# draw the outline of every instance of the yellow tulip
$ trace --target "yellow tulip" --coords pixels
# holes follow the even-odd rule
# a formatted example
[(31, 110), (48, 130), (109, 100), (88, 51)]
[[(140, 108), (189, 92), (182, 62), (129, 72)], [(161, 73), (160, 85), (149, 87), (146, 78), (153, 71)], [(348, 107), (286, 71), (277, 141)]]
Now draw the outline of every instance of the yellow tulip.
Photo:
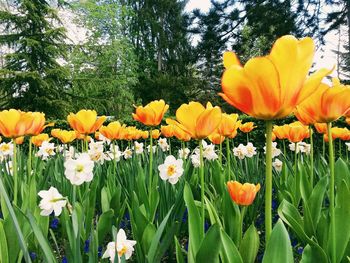
[(40, 147), (44, 141), (48, 141), (50, 140), (49, 135), (45, 133), (42, 133), (31, 137), (31, 144), (32, 142), (35, 146)]
[(148, 126), (155, 126), (159, 125), (164, 115), (170, 106), (163, 101), (165, 100), (156, 100), (151, 102), (145, 106), (138, 106), (136, 109), (135, 113), (132, 114), (134, 120), (138, 121)]
[(186, 132), (194, 139), (203, 139), (207, 137), (216, 130), (220, 123), (222, 114), (220, 107), (214, 107), (208, 102), (206, 108), (198, 102), (191, 102), (188, 104), (183, 104), (177, 109), (176, 113), (176, 117), (177, 121), (169, 119), (167, 119), (167, 123), (177, 125), (181, 129)]
[(0, 132), (4, 137), (11, 138), (15, 138), (23, 136), (27, 134), (28, 129), (32, 126), (33, 122), (33, 119), (30, 113), (28, 113), (13, 109), (9, 109), (11, 110), (4, 110), (0, 112)]
[(223, 93), (220, 94), (228, 103), (245, 113), (256, 118), (266, 120), (270, 120), (283, 118), (291, 114), (296, 106), (311, 95), (317, 88), (323, 77), (329, 74), (330, 70), (324, 69), (318, 71), (307, 78), (307, 75), (312, 64), (315, 49), (313, 40), (309, 37), (299, 40), (292, 36), (288, 35), (282, 37), (277, 40), (268, 56), (252, 58), (242, 67), (234, 53), (224, 54), (224, 65), (226, 69), (222, 78), (222, 87)]
[(119, 121), (115, 121), (110, 123), (106, 126), (102, 126), (99, 130), (99, 131), (102, 135), (110, 140), (116, 140), (120, 139), (122, 129), (125, 128), (125, 125), (122, 126)]
[(97, 119), (97, 114), (95, 110), (80, 110), (78, 113), (74, 114), (75, 113), (70, 113), (67, 118), (67, 120), (71, 127), (73, 129), (79, 133), (85, 135), (93, 133), (101, 127), (103, 123), (106, 119), (106, 116), (102, 116), (98, 118)]

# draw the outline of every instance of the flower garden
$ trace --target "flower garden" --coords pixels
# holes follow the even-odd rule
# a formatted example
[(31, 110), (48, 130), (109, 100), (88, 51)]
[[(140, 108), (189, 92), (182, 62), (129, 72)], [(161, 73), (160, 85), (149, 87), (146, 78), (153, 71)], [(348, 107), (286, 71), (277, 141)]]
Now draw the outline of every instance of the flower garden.
[[(350, 88), (334, 78), (331, 85), (323, 81), (334, 69), (326, 68), (309, 74), (314, 55), (314, 41), (310, 38), (299, 39), (289, 35), (277, 39), (268, 56), (252, 58), (243, 66), (234, 52), (227, 52), (223, 54), (222, 98), (242, 114), (228, 114), (209, 102), (205, 106), (198, 102), (183, 103), (176, 111), (176, 116), (165, 117), (170, 106), (161, 98), (144, 106), (137, 106), (132, 114), (136, 126), (130, 126), (85, 109), (67, 115), (67, 129), (61, 129), (46, 120), (43, 113), (9, 109), (0, 112), (0, 132), (2, 139), (0, 146), (0, 216), (0, 262), (192, 262), (265, 262), (341, 263), (350, 261), (350, 174), (348, 157), (350, 133), (346, 126), (350, 124)], [(244, 113), (255, 120), (251, 122), (243, 121)], [(278, 125), (281, 120), (293, 121)]]

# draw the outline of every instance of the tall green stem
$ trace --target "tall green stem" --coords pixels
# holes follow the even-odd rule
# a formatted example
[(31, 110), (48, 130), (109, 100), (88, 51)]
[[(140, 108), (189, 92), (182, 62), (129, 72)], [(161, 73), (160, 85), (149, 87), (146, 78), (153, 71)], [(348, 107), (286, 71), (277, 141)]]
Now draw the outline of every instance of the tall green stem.
[(32, 142), (30, 137), (29, 139), (29, 150), (28, 154), (27, 167), (27, 171), (28, 181), (31, 175), (32, 169)]
[(204, 168), (203, 153), (203, 149), (202, 140), (199, 140), (200, 156), (200, 175), (201, 193), (201, 217), (203, 230), (205, 233), (205, 217), (204, 200)]
[(329, 144), (329, 156), (330, 178), (330, 194), (329, 198), (330, 204), (330, 210), (331, 232), (331, 262), (334, 263), (336, 262), (336, 256), (335, 235), (335, 203), (334, 205), (335, 197), (335, 190), (334, 161), (334, 157), (333, 142), (331, 130), (332, 124), (331, 122), (327, 124), (327, 129)]
[(169, 155), (173, 154), (172, 153), (171, 150), (171, 142), (170, 138), (168, 138), (169, 144)]
[(150, 162), (149, 167), (149, 194), (151, 200), (151, 195), (152, 181), (153, 165), (153, 140), (152, 133), (152, 129), (151, 127), (149, 135), (150, 137), (150, 145), (149, 162)]
[(18, 187), (18, 183), (17, 162), (17, 145), (15, 141), (15, 139), (13, 139), (13, 159), (12, 168), (13, 172), (14, 188), (14, 204), (17, 205)]
[(220, 140), (219, 149), (219, 159), (220, 167), (222, 167), (222, 143)]
[(227, 161), (228, 175), (227, 180), (230, 180), (231, 176), (231, 164), (230, 149), (230, 145), (229, 138), (224, 139), (226, 140), (226, 155)]
[(313, 188), (314, 172), (314, 158), (313, 141), (313, 130), (311, 126), (309, 126), (310, 142), (310, 164), (311, 168), (309, 169), (311, 169), (310, 174), (310, 183)]
[(242, 238), (243, 233), (243, 229), (244, 217), (246, 213), (247, 206), (242, 206), (240, 216), (239, 234), (239, 237), (237, 246), (239, 246), (241, 241), (243, 237)]
[(267, 120), (266, 123), (266, 171), (265, 185), (266, 183), (265, 190), (265, 239), (266, 243), (267, 243), (270, 237), (272, 230), (272, 120)]

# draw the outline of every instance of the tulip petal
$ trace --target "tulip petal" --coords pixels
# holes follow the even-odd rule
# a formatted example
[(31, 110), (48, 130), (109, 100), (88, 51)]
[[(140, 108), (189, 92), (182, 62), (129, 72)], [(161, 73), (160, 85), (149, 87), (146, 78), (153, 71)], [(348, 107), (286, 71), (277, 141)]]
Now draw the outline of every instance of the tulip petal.
[(215, 131), (215, 130), (219, 125), (221, 121), (221, 110), (218, 106), (213, 108), (209, 108), (204, 111), (198, 118), (197, 120), (195, 132), (196, 136), (197, 139), (201, 139), (205, 138)]
[(223, 63), (225, 68), (227, 69), (233, 65), (235, 65), (240, 66), (240, 62), (237, 56), (234, 52), (230, 51), (228, 51), (223, 54)]
[(196, 134), (195, 133), (196, 127), (196, 123), (198, 118), (205, 109), (203, 105), (201, 103), (197, 102), (191, 102), (188, 104), (183, 104), (177, 109), (176, 113), (176, 117), (179, 123), (183, 125), (186, 131), (192, 135)]

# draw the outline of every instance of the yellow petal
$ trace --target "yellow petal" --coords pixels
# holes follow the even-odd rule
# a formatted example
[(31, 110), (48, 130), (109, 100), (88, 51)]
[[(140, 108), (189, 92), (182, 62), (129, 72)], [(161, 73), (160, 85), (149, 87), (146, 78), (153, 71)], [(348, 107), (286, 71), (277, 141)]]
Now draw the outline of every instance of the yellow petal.
[(233, 65), (240, 65), (240, 62), (237, 56), (234, 52), (230, 51), (228, 51), (223, 54), (223, 63), (225, 68), (227, 69)]

